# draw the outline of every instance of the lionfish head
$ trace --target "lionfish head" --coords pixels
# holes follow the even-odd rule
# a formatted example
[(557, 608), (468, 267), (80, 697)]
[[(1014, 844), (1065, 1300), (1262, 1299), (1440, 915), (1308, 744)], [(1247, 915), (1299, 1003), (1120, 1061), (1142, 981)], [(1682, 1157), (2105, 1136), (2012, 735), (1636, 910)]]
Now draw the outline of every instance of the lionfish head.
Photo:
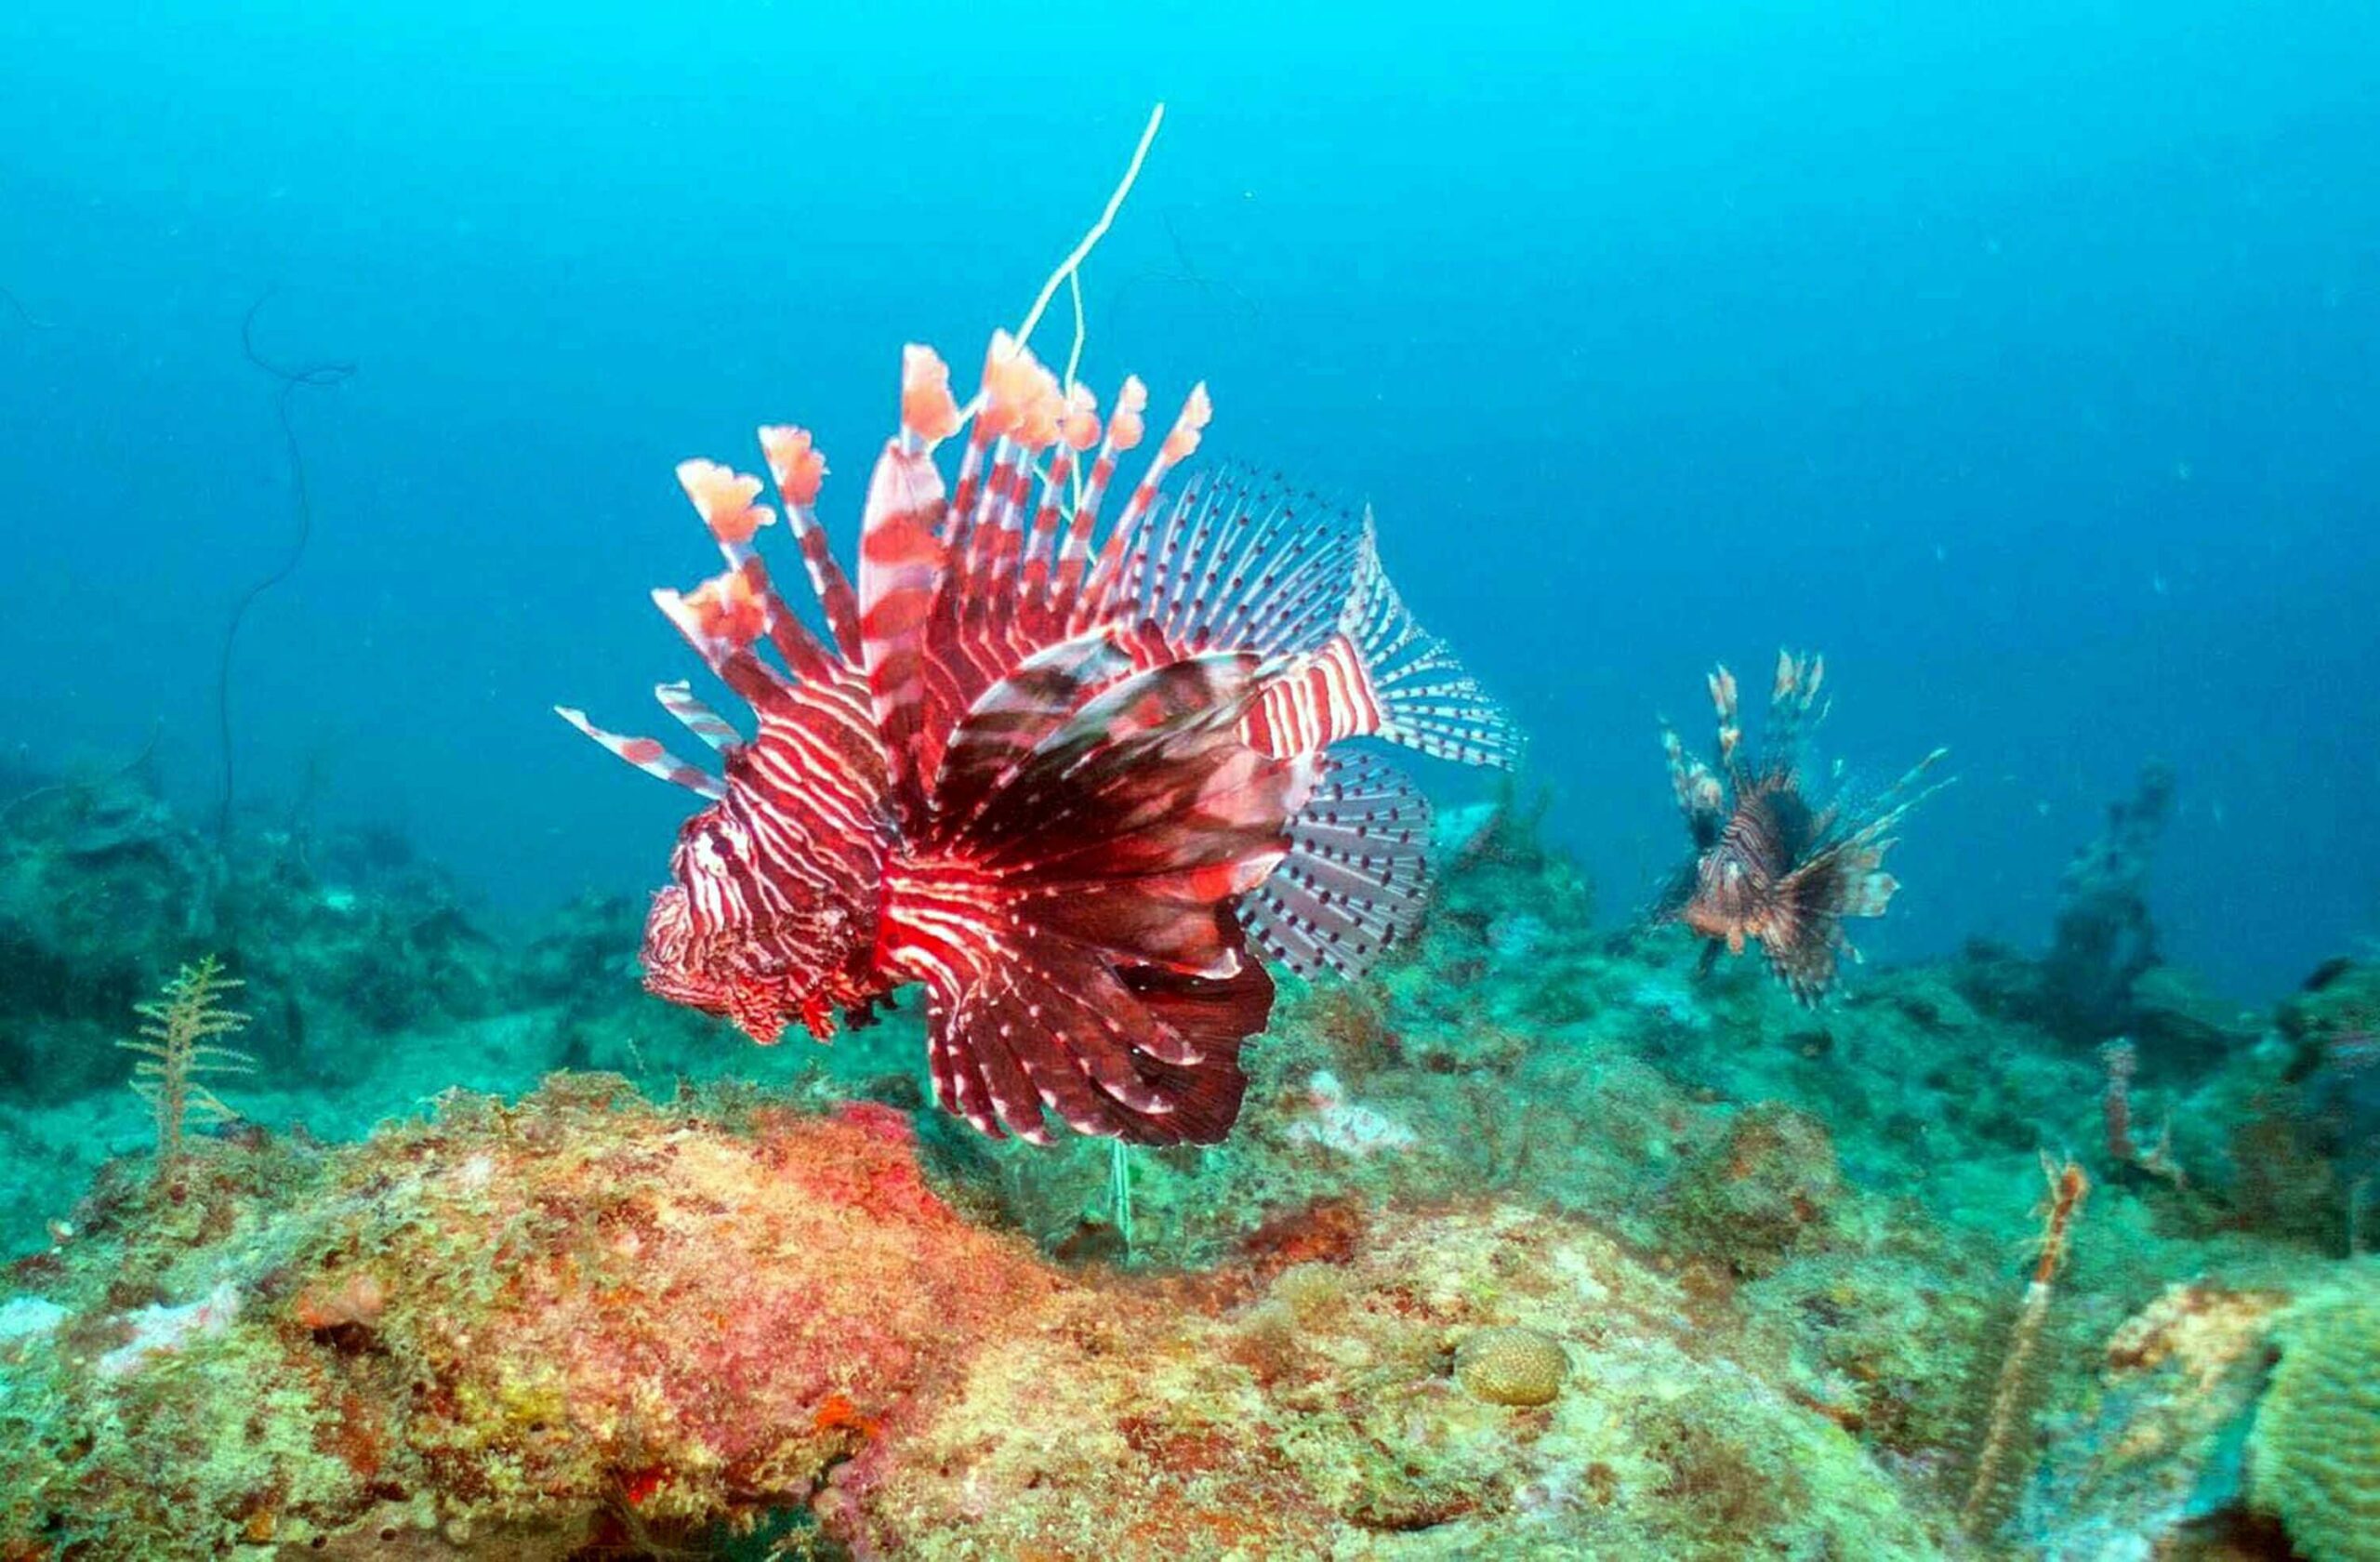
[(1733, 842), (1724, 841), (1703, 854), (1696, 865), (1692, 893), (1678, 911), (1679, 918), (1698, 935), (1726, 944), (1731, 952), (1740, 953), (1748, 937), (1762, 937), (1773, 905), (1772, 877)]
[(822, 887), (805, 897), (800, 889), (774, 881), (766, 907), (753, 905), (749, 887), (757, 885), (747, 838), (716, 810), (707, 810), (689, 820), (672, 861), (673, 883), (658, 891), (649, 910), (641, 954), (645, 987), (660, 998), (731, 1019), (758, 1043), (774, 1044), (796, 1018), (822, 1040), (833, 1033), (838, 1011), (870, 997), (862, 976), (874, 937), (873, 920)]

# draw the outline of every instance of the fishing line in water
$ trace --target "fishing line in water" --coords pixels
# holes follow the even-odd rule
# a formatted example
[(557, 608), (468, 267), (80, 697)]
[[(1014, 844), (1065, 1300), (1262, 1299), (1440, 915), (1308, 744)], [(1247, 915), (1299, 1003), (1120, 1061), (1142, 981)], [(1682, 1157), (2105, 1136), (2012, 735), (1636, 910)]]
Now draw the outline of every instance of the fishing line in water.
[(45, 330), (51, 328), (51, 323), (34, 315), (29, 308), (7, 288), (0, 285), (0, 305), (4, 305), (20, 320), (24, 325), (31, 329)]
[(221, 768), (217, 833), (218, 850), (228, 850), (235, 790), (235, 761), (231, 730), (231, 675), (236, 641), (247, 613), (259, 597), (289, 577), (299, 566), (312, 534), (312, 518), (306, 469), (291, 415), (292, 398), (299, 388), (332, 389), (353, 376), (357, 365), (351, 362), (322, 361), (291, 367), (266, 358), (256, 350), (254, 330), (258, 316), (277, 289), (268, 288), (249, 307), (241, 325), (241, 349), (248, 363), (279, 381), (274, 404), (291, 477), (298, 530), (279, 566), (251, 584), (234, 604), (225, 629), (220, 650), (216, 700)]

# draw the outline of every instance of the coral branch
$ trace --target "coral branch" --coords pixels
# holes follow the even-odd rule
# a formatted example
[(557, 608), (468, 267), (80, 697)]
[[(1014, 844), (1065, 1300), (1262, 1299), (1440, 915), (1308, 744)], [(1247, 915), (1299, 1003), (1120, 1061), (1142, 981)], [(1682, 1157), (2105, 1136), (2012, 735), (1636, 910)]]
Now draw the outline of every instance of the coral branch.
[(2135, 1162), (2139, 1153), (2131, 1134), (2130, 1085), (2137, 1066), (2136, 1049), (2128, 1039), (2118, 1038), (2102, 1044), (2100, 1053), (2107, 1074), (2101, 1101), (2106, 1151), (2118, 1167)]
[(2049, 1185), (2040, 1252), (1990, 1394), (1959, 1516), (1962, 1529), (1981, 1539), (1998, 1529), (2030, 1465), (2030, 1439), (2041, 1384), (2039, 1357), (2056, 1277), (2069, 1254), (2072, 1225), (2091, 1185), (2080, 1165), (2070, 1158), (2056, 1165), (2044, 1154), (2043, 1168)]
[(244, 983), (224, 974), (217, 958), (210, 954), (194, 966), (185, 966), (165, 986), (163, 998), (137, 1005), (137, 1012), (146, 1019), (139, 1039), (118, 1040), (117, 1046), (144, 1055), (135, 1066), (133, 1087), (154, 1111), (158, 1139), (157, 1178), (168, 1177), (183, 1158), (185, 1128), (193, 1115), (207, 1123), (226, 1122), (238, 1115), (197, 1079), (202, 1075), (253, 1071), (254, 1057), (239, 1049), (211, 1043), (210, 1039), (237, 1032), (247, 1025), (249, 1016), (224, 1007), (223, 997)]

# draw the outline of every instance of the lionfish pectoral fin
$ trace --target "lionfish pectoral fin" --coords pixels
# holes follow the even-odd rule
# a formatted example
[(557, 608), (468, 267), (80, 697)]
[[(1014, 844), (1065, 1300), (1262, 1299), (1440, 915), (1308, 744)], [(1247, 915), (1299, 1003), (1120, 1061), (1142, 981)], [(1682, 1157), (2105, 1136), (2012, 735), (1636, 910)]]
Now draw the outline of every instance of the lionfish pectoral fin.
[(1254, 944), (1299, 976), (1311, 978), (1326, 968), (1359, 979), (1384, 952), (1409, 936), (1421, 919), (1428, 894), (1429, 807), (1426, 800), (1393, 767), (1368, 755), (1325, 759), (1314, 792), (1289, 824), (1290, 847), (1281, 866), (1241, 902), (1241, 918)]
[(1051, 645), (1029, 657), (978, 697), (946, 746), (933, 789), (940, 821), (946, 829), (964, 829), (992, 795), (1013, 779), (1042, 741), (1064, 726), (1085, 702), (1133, 672), (1130, 653), (1105, 630), (1098, 630)]
[(1014, 959), (980, 968), (957, 986), (929, 985), (929, 1057), (938, 1099), (985, 1132), (1047, 1144), (1050, 1115), (1078, 1132), (1151, 1145), (1220, 1142), (1235, 1119), (1246, 1082), (1237, 1059), (1243, 1038), (1262, 1028), (1269, 1013), (1273, 987), (1260, 964), (1246, 960), (1226, 979), (1190, 976), (1154, 967), (1114, 964), (1104, 953), (1068, 940), (1027, 933)]
[(1268, 1017), (1273, 987), (1260, 962), (1247, 958), (1232, 903), (1259, 885), (1288, 852), (1287, 821), (1313, 785), (1312, 761), (1274, 760), (1241, 744), (1234, 731), (1252, 681), (1251, 657), (1212, 656), (1174, 661), (1100, 689), (1098, 678), (1078, 685), (1088, 697), (1068, 711), (1053, 689), (979, 701), (953, 737), (951, 751), (985, 789), (926, 856), (904, 865), (889, 880), (885, 915), (891, 958), (927, 981), (933, 1078), (943, 1102), (987, 1132), (1039, 1137), (1051, 1112), (1078, 1131), (1144, 1143), (1213, 1142), (1228, 1129), (1241, 1095), (1238, 1044)]

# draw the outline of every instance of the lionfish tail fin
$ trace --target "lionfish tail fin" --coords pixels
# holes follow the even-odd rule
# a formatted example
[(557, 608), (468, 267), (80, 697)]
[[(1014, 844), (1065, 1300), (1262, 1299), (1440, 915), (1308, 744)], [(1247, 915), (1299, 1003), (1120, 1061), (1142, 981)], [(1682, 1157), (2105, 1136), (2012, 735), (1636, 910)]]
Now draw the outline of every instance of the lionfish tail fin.
[(1361, 668), (1365, 694), (1378, 708), (1377, 725), (1365, 729), (1385, 739), (1456, 762), (1515, 770), (1524, 746), (1518, 728), (1461, 663), (1445, 642), (1421, 629), (1381, 563), (1371, 517), (1366, 512), (1357, 550), (1352, 593), (1339, 619), (1338, 630)]
[(1289, 826), (1289, 854), (1268, 880), (1241, 903), (1241, 920), (1264, 954), (1300, 976), (1312, 978), (1327, 968), (1357, 980), (1386, 952), (1409, 937), (1421, 921), (1428, 895), (1429, 804), (1394, 767), (1368, 756), (1326, 758), (1315, 790)]
[(1236, 733), (1260, 665), (1253, 655), (1210, 654), (1137, 672), (1112, 637), (1096, 633), (1053, 647), (985, 691), (962, 721), (946, 751), (942, 791), (954, 803), (915, 857), (892, 875), (884, 911), (889, 959), (928, 985), (932, 1072), (942, 1102), (987, 1133), (1044, 1140), (1051, 1114), (1078, 1132), (1143, 1143), (1213, 1142), (1228, 1130), (1244, 1087), (1237, 1049), (1269, 1016), (1272, 984), (1247, 950), (1232, 905), (1263, 882), (1290, 849), (1280, 822), (1294, 814), (1315, 781), (1311, 759), (1278, 760), (1247, 747)]

